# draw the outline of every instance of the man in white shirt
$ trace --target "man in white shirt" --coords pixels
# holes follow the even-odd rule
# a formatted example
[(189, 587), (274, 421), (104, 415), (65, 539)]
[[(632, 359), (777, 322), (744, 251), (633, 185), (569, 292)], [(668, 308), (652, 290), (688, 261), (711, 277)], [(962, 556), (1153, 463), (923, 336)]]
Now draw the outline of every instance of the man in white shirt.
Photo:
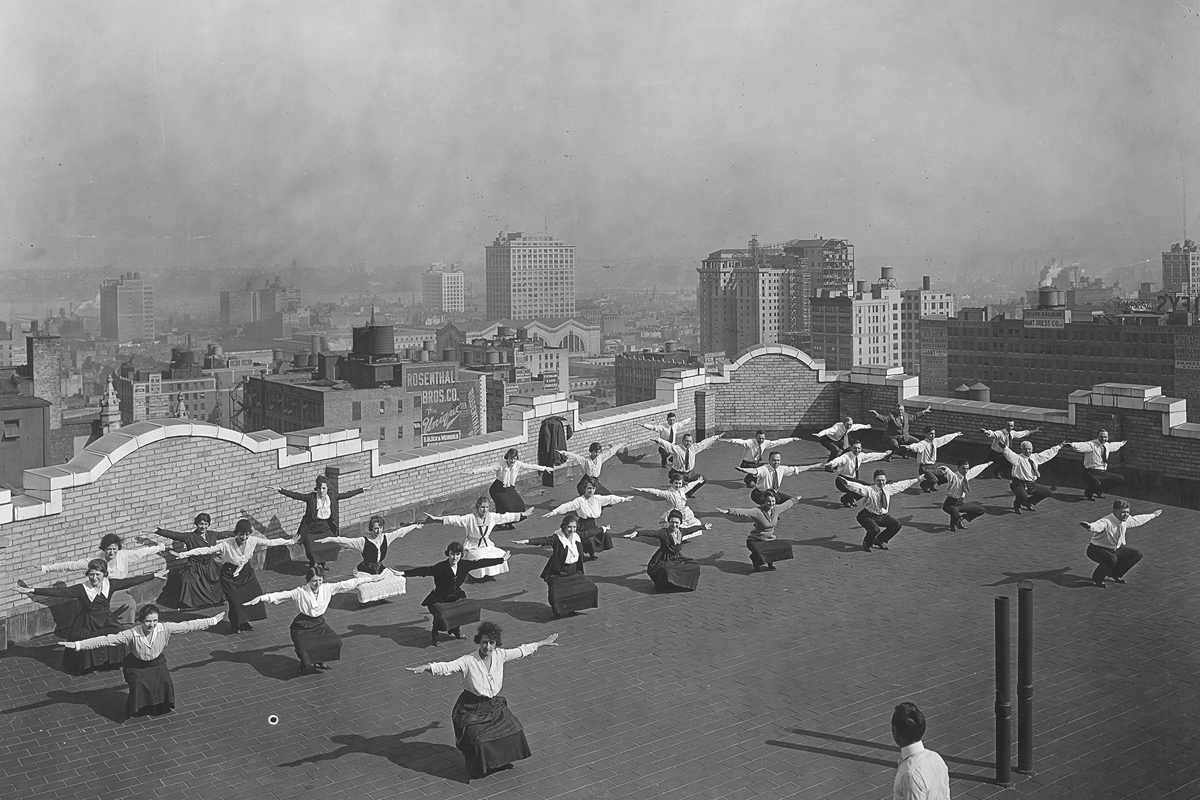
[(962, 434), (957, 432), (937, 438), (935, 428), (927, 425), (923, 430), (924, 437), (921, 441), (900, 446), (915, 453), (918, 457), (918, 475), (923, 492), (931, 493), (936, 486), (945, 484), (946, 480), (937, 470), (938, 449)]
[(780, 490), (783, 478), (791, 475), (795, 475), (822, 466), (818, 464), (803, 466), (788, 466), (782, 465), (782, 455), (776, 451), (769, 454), (769, 461), (767, 465), (754, 468), (739, 467), (738, 469), (754, 479), (754, 487), (751, 493), (751, 501), (756, 505), (761, 505), (765, 502), (768, 491), (773, 491), (778, 502), (783, 503), (792, 498)]
[(846, 416), (843, 420), (817, 433), (817, 441), (830, 452), (826, 462), (830, 461), (848, 451), (851, 446), (850, 433), (860, 430), (871, 429), (870, 425), (854, 423), (852, 417)]
[(1104, 578), (1108, 577), (1118, 584), (1125, 584), (1123, 576), (1142, 559), (1142, 553), (1125, 544), (1125, 533), (1130, 528), (1140, 526), (1161, 515), (1161, 509), (1150, 514), (1131, 516), (1129, 504), (1122, 499), (1113, 502), (1113, 513), (1092, 523), (1080, 522), (1080, 526), (1092, 532), (1092, 538), (1086, 552), (1087, 557), (1098, 564), (1092, 576), (1093, 583), (1100, 588), (1105, 588)]
[[(743, 457), (738, 469), (753, 469), (764, 466), (768, 459), (769, 451), (792, 442), (799, 441), (801, 437), (789, 437), (776, 440), (767, 439), (764, 430), (758, 429), (752, 439), (719, 439), (719, 441), (744, 447)], [(745, 485), (749, 488), (754, 486), (754, 478), (748, 474), (745, 479)]]
[(947, 485), (943, 509), (950, 517), (950, 532), (967, 527), (971, 521), (985, 513), (984, 509), (979, 503), (967, 502), (967, 495), (971, 489), (970, 481), (978, 476), (991, 465), (990, 462), (971, 467), (967, 459), (959, 459), (956, 471), (942, 465), (938, 470)]
[(926, 718), (916, 705), (910, 702), (904, 702), (895, 707), (891, 722), (891, 730), (894, 741), (900, 746), (900, 759), (893, 787), (893, 800), (950, 800), (949, 772), (944, 760), (935, 752), (924, 748), (922, 741), (926, 728)]
[(680, 444), (672, 444), (665, 439), (656, 437), (654, 441), (667, 450), (672, 462), (672, 471), (681, 474), (685, 483), (700, 482), (689, 491), (686, 496), (691, 497), (705, 484), (706, 480), (703, 476), (696, 472), (696, 457), (724, 435), (718, 434), (694, 443), (691, 434), (684, 434)]
[(893, 414), (884, 415), (872, 409), (867, 412), (885, 425), (885, 446), (890, 452), (884, 461), (890, 461), (892, 456), (899, 456), (906, 459), (910, 457), (903, 449), (901, 445), (914, 443), (918, 440), (910, 434), (909, 428), (912, 418), (931, 413), (933, 407), (929, 406), (922, 410), (910, 415), (905, 408), (902, 402), (898, 402)]
[(1015, 497), (1013, 507), (1015, 513), (1020, 514), (1023, 510), (1034, 511), (1036, 505), (1057, 490), (1056, 486), (1047, 487), (1037, 482), (1040, 478), (1040, 465), (1054, 458), (1065, 443), (1061, 443), (1040, 453), (1034, 453), (1032, 442), (1024, 441), (1021, 445), (1021, 452), (1018, 454), (1006, 449), (1003, 454), (1013, 467), (1010, 488)]
[(1090, 500), (1105, 498), (1104, 492), (1122, 486), (1125, 478), (1108, 470), (1110, 456), (1125, 445), (1126, 441), (1110, 442), (1108, 430), (1099, 430), (1095, 440), (1068, 443), (1075, 452), (1084, 453), (1083, 467), (1085, 483), (1085, 499)]
[(902, 528), (902, 524), (890, 515), (890, 499), (892, 495), (906, 490), (918, 482), (916, 478), (889, 484), (886, 472), (881, 469), (873, 473), (874, 485), (863, 486), (851, 483), (846, 485), (850, 492), (862, 496), (865, 500), (864, 508), (858, 513), (856, 520), (866, 532), (862, 546), (864, 552), (870, 552), (872, 547), (883, 550), (889, 550), (887, 544)]
[[(656, 433), (670, 444), (675, 444), (679, 439), (685, 426), (692, 421), (688, 418), (678, 421), (675, 412), (668, 412), (665, 425), (658, 425), (641, 423), (641, 427)], [(669, 463), (670, 453), (669, 449), (659, 446), (662, 467), (666, 468)]]
[(861, 496), (850, 490), (849, 484), (853, 483), (865, 486), (869, 485), (866, 481), (862, 480), (861, 473), (862, 466), (871, 462), (885, 459), (888, 454), (884, 452), (872, 453), (863, 453), (862, 442), (854, 442), (848, 452), (841, 455), (824, 465), (824, 470), (835, 473), (835, 487), (843, 493), (841, 499), (842, 506), (846, 508), (854, 508)]
[(1011, 480), (1011, 466), (1003, 454), (1005, 450), (1011, 450), (1015, 441), (1026, 437), (1041, 430), (1040, 428), (1022, 431), (1017, 431), (1015, 421), (1007, 420), (1002, 428), (998, 430), (981, 429), (990, 441), (990, 447), (991, 463), (995, 471), (992, 476), (993, 477)]

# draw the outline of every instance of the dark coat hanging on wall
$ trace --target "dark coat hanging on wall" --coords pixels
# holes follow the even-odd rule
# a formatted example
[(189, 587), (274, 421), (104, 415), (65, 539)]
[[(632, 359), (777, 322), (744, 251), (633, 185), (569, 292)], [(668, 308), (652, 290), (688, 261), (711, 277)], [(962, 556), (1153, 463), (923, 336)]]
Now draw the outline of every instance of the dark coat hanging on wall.
[[(555, 467), (565, 463), (566, 459), (559, 451), (567, 449), (567, 440), (572, 436), (572, 430), (562, 417), (552, 416), (544, 419), (540, 426), (537, 456), (537, 463), (541, 466)], [(553, 473), (542, 473), (542, 486), (553, 487), (555, 477)]]

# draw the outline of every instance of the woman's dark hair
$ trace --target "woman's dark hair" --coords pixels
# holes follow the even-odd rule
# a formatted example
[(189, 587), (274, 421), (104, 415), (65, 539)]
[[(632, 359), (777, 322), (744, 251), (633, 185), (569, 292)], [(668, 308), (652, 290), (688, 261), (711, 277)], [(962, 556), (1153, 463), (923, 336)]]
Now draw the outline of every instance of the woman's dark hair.
[(461, 554), (464, 552), (464, 547), (462, 543), (458, 541), (453, 541), (448, 544), (445, 550), (445, 555), (449, 556), (454, 553)]
[(891, 723), (899, 744), (903, 747), (914, 743), (922, 739), (926, 730), (926, 721), (923, 714), (916, 705), (910, 702), (903, 702), (895, 707)]
[(144, 622), (147, 616), (151, 614), (160, 615), (160, 610), (156, 605), (148, 604), (137, 610), (136, 619), (139, 622)]
[(683, 480), (685, 473), (675, 469), (671, 469), (668, 473), (668, 479), (670, 483), (678, 479)]
[(1114, 511), (1122, 510), (1126, 510), (1130, 509), (1130, 505), (1127, 501), (1123, 500), (1115, 500), (1112, 507)]
[(321, 576), (323, 574), (321, 570), (315, 567), (311, 567), (306, 570), (305, 577), (305, 583), (310, 582), (315, 577)]
[(509, 448), (505, 453), (504, 458), (507, 459), (511, 457), (516, 459), (519, 455), (519, 451), (515, 448)]
[(475, 507), (482, 505), (490, 505), (490, 499), (487, 495), (483, 495), (478, 497), (475, 502)]
[(235, 526), (235, 534), (250, 534), (253, 530), (253, 526), (249, 519), (240, 519)]
[(599, 452), (603, 449), (601, 442), (592, 442), (589, 446), (589, 453), (595, 453)]
[(123, 546), (122, 540), (120, 536), (116, 534), (110, 533), (102, 537), (99, 547), (103, 550), (115, 543), (121, 549)]
[(500, 647), (502, 643), (502, 629), (498, 624), (488, 621), (484, 621), (479, 624), (476, 635), (474, 637), (474, 643), (479, 644), (485, 635), (495, 643), (496, 647)]
[(777, 492), (773, 489), (768, 489), (762, 493), (764, 503), (769, 498), (778, 501), (778, 497)]
[(594, 489), (598, 489), (599, 482), (593, 476), (587, 476), (581, 481), (580, 488), (583, 489), (590, 487)]
[(98, 571), (107, 577), (108, 571), (108, 564), (106, 560), (102, 558), (97, 559), (93, 559), (88, 562), (85, 572)]
[(572, 512), (565, 515), (560, 525), (560, 530), (565, 532), (569, 523), (573, 522), (578, 524), (579, 518), (574, 512)]
[(318, 475), (315, 480), (315, 486), (318, 487), (323, 484), (328, 486), (329, 482), (327, 478), (323, 475)]
[(209, 514), (204, 512), (202, 512), (195, 516), (194, 523), (197, 525), (203, 522), (211, 524), (211, 518)]
[(668, 513), (667, 518), (668, 522), (672, 519), (677, 519), (682, 525), (683, 519), (683, 513), (675, 508)]
[(381, 528), (386, 528), (386, 520), (383, 516), (379, 515), (374, 515), (370, 517), (367, 526), (368, 530), (378, 522)]

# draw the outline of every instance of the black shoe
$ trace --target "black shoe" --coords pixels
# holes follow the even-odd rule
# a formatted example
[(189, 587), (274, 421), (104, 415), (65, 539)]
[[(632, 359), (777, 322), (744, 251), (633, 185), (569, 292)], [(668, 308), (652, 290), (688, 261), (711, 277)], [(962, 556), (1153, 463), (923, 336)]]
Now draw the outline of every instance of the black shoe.
[(775, 571), (776, 567), (772, 564), (767, 564), (765, 568), (766, 570), (771, 571)]
[(1100, 499), (1106, 499), (1104, 494), (1100, 493), (1096, 493), (1094, 497)]
[(462, 633), (457, 631), (450, 634), (451, 637), (457, 640), (461, 640), (467, 637)]
[(1085, 495), (1085, 500), (1089, 501), (1093, 501), (1097, 498), (1093, 497), (1095, 496)]
[(1019, 515), (1022, 514), (1022, 507), (1020, 506), (1014, 506), (1013, 509), (1015, 513)]
[(438, 632), (432, 632), (431, 641), (432, 646), (436, 647), (440, 646), (440, 642)]
[(1094, 586), (1098, 587), (1105, 590), (1106, 586), (1102, 580), (1098, 581), (1093, 581)]
[(862, 551), (870, 553), (872, 548), (870, 543), (866, 542), (864, 542), (862, 546)]
[(887, 551), (889, 548), (886, 543), (880, 542), (875, 542), (874, 547), (878, 549)]
[(970, 520), (969, 520), (964, 519), (960, 521), (959, 526), (960, 528), (964, 529), (968, 527)]
[(1037, 511), (1034, 505), (1030, 504), (1024, 506), (1024, 509), (1031, 512)]
[(319, 662), (315, 665), (316, 669), (325, 671), (333, 669), (331, 665), (325, 662)]
[(244, 631), (248, 632), (254, 630), (253, 626), (249, 623), (242, 623), (240, 626), (239, 631)]
[(761, 565), (753, 565), (753, 571), (756, 573), (763, 571), (764, 567)]
[(1127, 582), (1122, 578), (1114, 576), (1110, 576), (1110, 579), (1114, 582), (1123, 585)]
[(949, 531), (954, 532), (958, 530), (958, 527), (953, 524), (952, 523), (949, 527)]

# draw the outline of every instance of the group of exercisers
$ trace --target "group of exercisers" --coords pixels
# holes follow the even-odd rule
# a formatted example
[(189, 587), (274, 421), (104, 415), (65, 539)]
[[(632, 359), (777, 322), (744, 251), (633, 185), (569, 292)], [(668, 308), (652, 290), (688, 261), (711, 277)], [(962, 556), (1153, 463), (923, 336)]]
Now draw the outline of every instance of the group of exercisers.
[[(77, 603), (76, 617), (62, 632), (65, 669), (75, 674), (120, 663), (129, 687), (127, 715), (162, 714), (174, 708), (175, 695), (164, 652), (172, 635), (216, 626), (226, 613), (182, 622), (163, 622), (159, 606), (183, 610), (209, 608), (225, 601), (232, 633), (246, 633), (267, 616), (265, 604), (290, 603), (298, 611), (289, 628), (302, 675), (324, 671), (340, 658), (342, 640), (323, 618), (335, 593), (354, 592), (363, 605), (406, 593), (407, 579), (433, 578), (433, 588), (421, 602), (432, 616), (431, 645), (438, 646), (442, 634), (462, 640), (462, 626), (480, 621), (480, 607), (465, 596), (464, 583), (507, 574), (510, 552), (495, 545), (492, 532), (511, 529), (531, 516), (516, 486), (522, 470), (552, 472), (557, 468), (523, 463), (511, 448), (499, 464), (474, 471), (495, 475), (487, 496), (479, 497), (470, 514), (425, 516), (425, 521), (388, 531), (383, 516), (370, 517), (365, 536), (340, 536), (339, 502), (364, 491), (332, 492), (325, 476), (318, 476), (312, 492), (276, 491), (306, 505), (294, 537), (256, 537), (252, 521), (241, 518), (231, 532), (213, 531), (208, 513), (197, 514), (191, 533), (158, 528), (155, 533), (168, 541), (125, 551), (120, 537), (110, 533), (101, 540), (99, 558), (44, 565), (41, 572), (84, 570), (82, 584), (33, 588), (20, 581), (17, 590), (32, 595), (71, 598)], [(909, 434), (910, 416), (901, 403), (891, 414), (869, 413), (883, 424), (887, 451), (869, 453), (850, 435), (867, 427), (848, 417), (816, 435), (829, 454), (823, 462), (785, 466), (777, 449), (799, 437), (769, 440), (761, 429), (750, 439), (725, 439), (722, 433), (696, 441), (672, 413), (663, 425), (648, 425), (668, 473), (666, 488), (630, 487), (631, 491), (668, 502), (657, 532), (631, 531), (625, 538), (650, 537), (658, 542), (645, 570), (657, 590), (691, 591), (697, 589), (701, 565), (683, 553), (684, 543), (713, 527), (700, 521), (688, 504), (707, 481), (697, 470), (697, 456), (718, 441), (741, 446), (744, 454), (737, 467), (750, 491), (751, 506), (714, 509), (719, 514), (753, 523), (745, 542), (754, 571), (774, 570), (777, 561), (793, 558), (791, 544), (775, 534), (781, 518), (800, 499), (783, 492), (784, 478), (815, 469), (831, 471), (844, 508), (862, 506), (855, 519), (865, 532), (862, 550), (885, 549), (903, 526), (892, 515), (894, 496), (918, 484), (926, 494), (945, 486), (943, 506), (954, 532), (986, 513), (972, 498), (973, 484), (987, 470), (1010, 481), (1014, 512), (1031, 511), (1058, 488), (1040, 484), (1040, 468), (1066, 445), (1084, 454), (1085, 496), (1094, 500), (1123, 481), (1108, 469), (1109, 457), (1126, 443), (1110, 442), (1106, 430), (1087, 442), (1061, 443), (1036, 453), (1028, 438), (1039, 430), (1019, 431), (1011, 421), (997, 431), (986, 430), (992, 461), (975, 466), (960, 458), (953, 467), (938, 462), (939, 450), (961, 433), (941, 435), (930, 425), (919, 439)], [(452, 711), (456, 740), (473, 778), (530, 755), (524, 733), (500, 693), (504, 664), (555, 644), (556, 635), (535, 643), (504, 650), (499, 626), (484, 621), (473, 638), (479, 649), (453, 661), (428, 663), (411, 671), (463, 675), (464, 689)], [(637, 496), (612, 494), (600, 481), (605, 462), (623, 447), (591, 443), (586, 456), (560, 451), (568, 462), (583, 467), (575, 498), (543, 514), (564, 517), (551, 535), (513, 540), (513, 544), (549, 548), (541, 574), (555, 618), (597, 606), (597, 588), (585, 575), (584, 562), (615, 546), (608, 526), (600, 523), (604, 508), (635, 500)], [(1085, 555), (1098, 565), (1091, 579), (1103, 588), (1106, 579), (1120, 583), (1142, 555), (1125, 542), (1126, 531), (1161, 514), (1131, 515), (1128, 503), (1116, 501), (1112, 514), (1083, 526), (1093, 533)], [(397, 570), (385, 565), (390, 545), (429, 523), (463, 528), (463, 541), (450, 541), (438, 563)], [(309, 564), (303, 585), (287, 591), (264, 593), (251, 562), (259, 548), (302, 545)], [(131, 628), (113, 610), (113, 596), (158, 577), (167, 579), (156, 604), (142, 605)], [(362, 556), (350, 578), (327, 582), (326, 575), (342, 547)], [(891, 483), (885, 469), (865, 465), (916, 456), (916, 476)], [(159, 553), (182, 564), (171, 571), (130, 575), (132, 564)]]

